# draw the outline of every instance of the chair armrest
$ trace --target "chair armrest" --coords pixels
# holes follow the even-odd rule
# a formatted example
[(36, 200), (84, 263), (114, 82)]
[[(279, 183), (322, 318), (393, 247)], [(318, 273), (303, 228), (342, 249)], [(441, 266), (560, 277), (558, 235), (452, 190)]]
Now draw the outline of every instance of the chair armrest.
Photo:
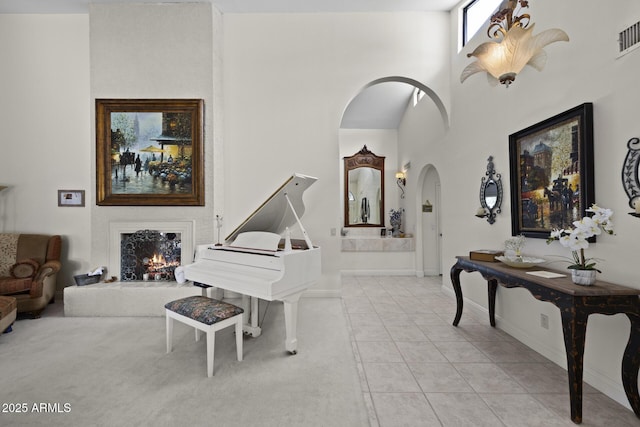
[(30, 293), (31, 298), (36, 298), (42, 296), (44, 282), (47, 277), (54, 276), (61, 269), (61, 265), (60, 261), (55, 260), (51, 260), (46, 262), (41, 266), (32, 282)]
[(42, 281), (47, 277), (56, 274), (61, 268), (61, 262), (56, 260), (51, 260), (44, 263), (39, 269), (33, 281)]

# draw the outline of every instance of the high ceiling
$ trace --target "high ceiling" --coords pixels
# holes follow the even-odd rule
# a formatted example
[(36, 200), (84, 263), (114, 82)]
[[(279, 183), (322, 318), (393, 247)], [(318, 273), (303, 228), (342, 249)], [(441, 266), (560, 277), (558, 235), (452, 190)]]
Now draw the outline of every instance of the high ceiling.
[[(212, 2), (222, 13), (305, 13), (328, 12), (381, 12), (404, 11), (449, 11), (461, 0), (200, 0)], [(0, 13), (87, 13), (89, 3), (162, 3), (161, 0), (22, 0), (0, 0)], [(167, 0), (166, 3), (194, 3), (198, 0)]]
[[(419, 11), (451, 11), (461, 0), (200, 0), (212, 2), (222, 13), (317, 13), (344, 12), (396, 12)], [(394, 129), (398, 127), (414, 87), (405, 83), (386, 82), (369, 87), (356, 96), (345, 111), (341, 127), (367, 129)], [(13, 13), (24, 14), (87, 14), (90, 3), (163, 3), (160, 0), (0, 0), (0, 13), (9, 14)], [(198, 0), (167, 0), (168, 3), (192, 3)]]

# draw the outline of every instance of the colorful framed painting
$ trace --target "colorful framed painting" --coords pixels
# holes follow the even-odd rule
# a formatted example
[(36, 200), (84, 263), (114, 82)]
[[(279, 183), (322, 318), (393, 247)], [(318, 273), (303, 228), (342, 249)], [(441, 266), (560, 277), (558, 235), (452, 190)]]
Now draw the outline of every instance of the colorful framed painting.
[(153, 206), (204, 206), (204, 197), (203, 100), (197, 99), (96, 99), (96, 204), (102, 206), (148, 205)]
[(550, 230), (571, 227), (572, 223), (585, 215), (585, 211), (594, 201), (593, 126), (593, 107), (591, 103), (585, 103), (513, 134), (509, 136), (510, 177), (511, 187), (512, 234), (536, 238), (548, 238)]

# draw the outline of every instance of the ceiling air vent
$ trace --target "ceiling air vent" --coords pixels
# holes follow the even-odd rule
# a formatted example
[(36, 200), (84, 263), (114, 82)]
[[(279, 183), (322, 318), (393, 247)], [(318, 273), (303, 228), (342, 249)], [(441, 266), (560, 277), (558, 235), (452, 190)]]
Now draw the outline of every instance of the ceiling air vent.
[(639, 47), (640, 47), (640, 21), (626, 28), (620, 32), (618, 40), (619, 44), (619, 48), (618, 57), (620, 57)]

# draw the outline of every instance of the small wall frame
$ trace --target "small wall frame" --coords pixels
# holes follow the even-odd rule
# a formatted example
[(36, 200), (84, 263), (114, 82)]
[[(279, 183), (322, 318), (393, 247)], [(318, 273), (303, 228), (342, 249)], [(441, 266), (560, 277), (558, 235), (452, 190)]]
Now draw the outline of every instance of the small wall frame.
[(58, 207), (85, 207), (85, 190), (58, 190)]

